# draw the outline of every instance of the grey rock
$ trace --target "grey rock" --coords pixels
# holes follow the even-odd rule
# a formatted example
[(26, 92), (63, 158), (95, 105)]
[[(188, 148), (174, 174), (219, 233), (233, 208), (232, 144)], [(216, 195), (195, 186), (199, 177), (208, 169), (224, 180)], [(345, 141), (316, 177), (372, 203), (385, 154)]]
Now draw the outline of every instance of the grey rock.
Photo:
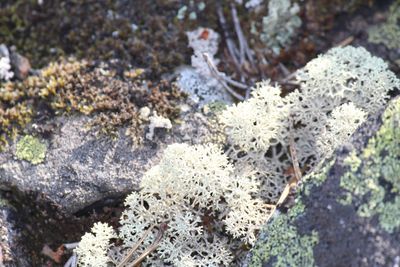
[(182, 115), (182, 123), (174, 125), (171, 130), (155, 129), (155, 137), (153, 141), (145, 140), (142, 145), (133, 145), (130, 137), (125, 135), (125, 129), (120, 129), (116, 138), (96, 136), (95, 132), (87, 129), (86, 125), (91, 118), (83, 116), (61, 117), (55, 118), (53, 124), (58, 126), (50, 138), (41, 140), (47, 143), (47, 150), (44, 162), (35, 166), (29, 162), (19, 159), (15, 156), (16, 144), (11, 145), (6, 151), (0, 153), (0, 189), (7, 190), (14, 188), (25, 193), (36, 193), (44, 195), (52, 202), (57, 205), (68, 214), (74, 213), (96, 202), (109, 197), (118, 197), (137, 189), (142, 174), (157, 161), (157, 155), (169, 144), (177, 142), (184, 142), (193, 144), (201, 142), (203, 138), (209, 135), (211, 127), (203, 115), (191, 109)]

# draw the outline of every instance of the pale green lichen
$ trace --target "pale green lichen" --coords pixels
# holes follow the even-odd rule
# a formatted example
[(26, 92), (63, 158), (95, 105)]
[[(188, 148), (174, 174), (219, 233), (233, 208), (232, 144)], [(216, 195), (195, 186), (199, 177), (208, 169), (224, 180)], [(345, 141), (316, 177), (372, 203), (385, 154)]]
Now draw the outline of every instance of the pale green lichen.
[(369, 38), (369, 42), (376, 43), (382, 43), (388, 47), (388, 48), (393, 49), (399, 48), (400, 36), (400, 28), (398, 24), (398, 20), (400, 19), (400, 1), (395, 1), (391, 6), (388, 13), (386, 22), (380, 25), (375, 26), (371, 27), (368, 31)]
[(37, 164), (42, 163), (45, 157), (47, 148), (45, 144), (41, 143), (39, 139), (34, 137), (30, 135), (25, 136), (19, 140), (16, 146), (16, 154), (17, 158), (28, 161), (33, 164)]
[(288, 46), (292, 40), (295, 34), (297, 29), (301, 26), (302, 22), (300, 17), (298, 15), (300, 8), (296, 2), (292, 4), (290, 0), (271, 0), (268, 4), (268, 16), (263, 17), (262, 27), (263, 27), (262, 33), (260, 35), (260, 39), (266, 44), (267, 48), (272, 50), (273, 53), (277, 55), (280, 53), (280, 49)]
[(331, 158), (321, 162), (320, 164), (316, 166), (315, 171), (312, 172), (302, 178), (304, 183), (306, 180), (307, 182), (303, 188), (303, 191), (304, 189), (306, 195), (308, 195), (309, 191), (312, 186), (318, 186), (322, 184), (327, 178), (330, 170), (331, 168), (334, 164), (337, 158), (333, 157)]
[(313, 231), (310, 235), (300, 235), (296, 226), (293, 225), (293, 221), (297, 219), (304, 212), (305, 206), (300, 200), (295, 206), (291, 208), (287, 214), (280, 214), (270, 223), (261, 235), (265, 235), (267, 237), (261, 239), (257, 244), (252, 251), (252, 258), (249, 267), (255, 267), (264, 266), (262, 264), (273, 260), (273, 266), (276, 267), (299, 266), (313, 266), (315, 265), (314, 261), (313, 248), (318, 242), (319, 238), (317, 232)]
[(221, 101), (213, 101), (213, 102), (206, 104), (203, 109), (206, 112), (204, 113), (208, 113), (208, 111), (215, 114), (220, 113), (225, 110), (227, 109), (227, 104), (225, 102)]
[(378, 216), (381, 227), (387, 231), (392, 232), (400, 227), (400, 166), (399, 162), (400, 158), (400, 98), (398, 98), (387, 108), (382, 117), (383, 123), (376, 136), (370, 139), (367, 146), (358, 157), (354, 151), (343, 161), (349, 170), (341, 177), (340, 185), (347, 191), (344, 197), (338, 201), (345, 205), (352, 204), (357, 206), (357, 212), (359, 216), (364, 217)]
[(1, 196), (0, 194), (0, 208), (6, 207), (10, 205), (7, 199), (3, 198), (2, 194)]

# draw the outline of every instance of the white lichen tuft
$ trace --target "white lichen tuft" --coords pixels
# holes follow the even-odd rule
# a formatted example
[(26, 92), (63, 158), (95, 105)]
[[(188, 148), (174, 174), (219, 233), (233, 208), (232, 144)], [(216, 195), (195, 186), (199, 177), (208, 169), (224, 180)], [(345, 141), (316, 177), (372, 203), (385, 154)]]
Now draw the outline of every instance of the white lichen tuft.
[(264, 17), (262, 22), (263, 28), (262, 32), (260, 36), (261, 40), (266, 44), (267, 48), (272, 50), (275, 54), (279, 54), (281, 48), (285, 48), (290, 42), (295, 34), (297, 29), (301, 26), (301, 20), (298, 16), (300, 9), (297, 3), (291, 4), (291, 0), (270, 0), (268, 6), (268, 16)]
[(95, 223), (91, 231), (93, 233), (86, 233), (82, 238), (78, 246), (75, 251), (78, 255), (78, 262), (79, 266), (92, 267), (104, 267), (108, 266), (109, 258), (107, 255), (110, 245), (110, 240), (116, 236), (112, 228), (106, 224), (102, 223)]
[[(155, 166), (145, 173), (141, 183), (141, 191), (132, 193), (127, 199), (125, 203), (127, 207), (122, 216), (120, 234), (126, 247), (131, 247), (140, 239), (143, 233), (153, 225), (168, 224), (168, 229), (156, 252), (158, 259), (175, 266), (183, 266), (187, 264), (197, 266), (227, 266), (233, 261), (227, 237), (227, 233), (246, 242), (254, 242), (256, 232), (262, 225), (269, 213), (266, 204), (261, 200), (254, 197), (259, 187), (258, 183), (245, 176), (239, 177), (233, 176), (234, 170), (228, 159), (216, 145), (199, 146), (191, 146), (184, 144), (174, 144), (167, 147), (159, 164)], [(137, 251), (142, 251), (149, 245), (156, 234), (156, 230), (145, 241), (143, 247)], [(152, 259), (147, 259), (145, 266), (156, 266)]]
[(326, 153), (327, 154), (331, 154), (334, 149), (345, 143), (360, 125), (364, 122), (366, 117), (366, 113), (362, 109), (358, 108), (351, 102), (342, 105), (334, 109), (330, 117), (327, 121), (326, 128), (324, 133), (317, 137), (317, 146), (320, 154)]
[(263, 3), (263, 0), (249, 0), (245, 3), (245, 7), (249, 9), (255, 8), (259, 6)]
[(265, 82), (258, 85), (250, 99), (224, 111), (220, 117), (221, 122), (225, 125), (226, 131), (231, 147), (229, 155), (236, 163), (237, 168), (253, 167), (261, 185), (261, 197), (271, 202), (277, 201), (287, 180), (291, 178), (288, 170), (292, 165), (289, 149), (290, 140), (293, 139), (301, 168), (311, 169), (325, 158), (331, 155), (336, 148), (348, 140), (367, 115), (375, 112), (383, 106), (388, 96), (388, 91), (399, 86), (399, 81), (382, 60), (373, 56), (363, 48), (346, 47), (333, 49), (313, 60), (297, 73), (297, 79), (301, 88), (282, 98), (278, 87), (274, 87)]
[[(184, 91), (189, 94), (192, 100), (202, 106), (214, 101), (222, 101), (226, 103), (232, 103), (233, 101), (232, 97), (222, 86), (212, 73), (204, 57), (205, 53), (215, 67), (220, 61), (215, 57), (218, 51), (218, 47), (220, 38), (218, 33), (209, 28), (199, 28), (190, 32), (186, 32), (190, 46), (193, 50), (193, 54), (191, 57), (191, 64), (193, 68), (181, 68), (178, 71), (180, 77), (178, 80), (178, 86)], [(219, 72), (219, 75), (224, 76), (225, 74)]]
[(282, 126), (282, 120), (288, 117), (288, 108), (284, 104), (283, 98), (280, 97), (280, 88), (272, 86), (267, 82), (258, 83), (252, 93), (252, 97), (248, 100), (229, 107), (224, 111), (220, 117), (221, 122), (226, 126), (227, 135), (233, 144), (238, 146), (246, 152), (253, 151), (264, 151), (269, 148), (274, 139), (276, 139)]
[(7, 57), (1, 57), (0, 60), (0, 80), (4, 80), (7, 81), (11, 79), (14, 75), (14, 74), (11, 70), (11, 66), (10, 59)]
[[(149, 132), (146, 134), (146, 138), (149, 140), (153, 140), (154, 134), (155, 129), (158, 128), (170, 129), (172, 128), (172, 124), (170, 120), (161, 116), (157, 115), (157, 113), (153, 113), (155, 114), (149, 117), (148, 118), (150, 122), (149, 127)], [(139, 115), (149, 115), (147, 114), (147, 110), (142, 110), (142, 113)]]
[(394, 88), (398, 88), (400, 84), (394, 73), (388, 71), (388, 65), (380, 58), (372, 56), (365, 48), (348, 46), (343, 48), (340, 47), (331, 49), (326, 53), (309, 62), (305, 67), (297, 72), (297, 79), (301, 84), (301, 94), (326, 99), (320, 102), (325, 105), (321, 107), (328, 111), (346, 101), (351, 101), (358, 107), (371, 112), (375, 112), (383, 106), (388, 98), (388, 91)]

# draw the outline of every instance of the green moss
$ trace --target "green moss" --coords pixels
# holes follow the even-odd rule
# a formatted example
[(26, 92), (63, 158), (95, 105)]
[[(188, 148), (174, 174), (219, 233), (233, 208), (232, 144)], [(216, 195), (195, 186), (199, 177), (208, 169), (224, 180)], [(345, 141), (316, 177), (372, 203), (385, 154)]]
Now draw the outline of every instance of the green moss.
[(400, 28), (398, 24), (398, 20), (400, 19), (400, 1), (395, 1), (391, 6), (388, 13), (387, 17), (388, 17), (386, 22), (380, 25), (375, 26), (371, 27), (368, 31), (369, 38), (369, 42), (376, 43), (382, 43), (388, 47), (388, 48), (393, 49), (399, 48), (400, 36)]
[(308, 235), (299, 235), (297, 228), (293, 225), (293, 221), (297, 219), (303, 213), (305, 208), (302, 202), (300, 200), (295, 206), (291, 208), (287, 214), (280, 214), (270, 223), (261, 235), (262, 236), (266, 236), (260, 240), (252, 250), (252, 259), (249, 267), (255, 267), (262, 266), (264, 263), (273, 261), (273, 266), (277, 267), (298, 266), (314, 266), (313, 248), (318, 242), (318, 235), (315, 231)]
[(25, 135), (22, 139), (18, 141), (16, 149), (16, 154), (17, 158), (29, 161), (33, 164), (37, 164), (42, 163), (45, 157), (47, 148), (45, 144), (41, 143), (38, 139), (30, 135)]
[(400, 227), (400, 163), (400, 98), (393, 101), (382, 116), (383, 123), (376, 136), (370, 139), (367, 146), (358, 157), (354, 151), (346, 158), (344, 162), (348, 169), (341, 178), (340, 185), (347, 190), (344, 198), (338, 199), (341, 204), (351, 204), (357, 207), (357, 212), (360, 216), (365, 217), (378, 216), (381, 227), (389, 232), (391, 232)]

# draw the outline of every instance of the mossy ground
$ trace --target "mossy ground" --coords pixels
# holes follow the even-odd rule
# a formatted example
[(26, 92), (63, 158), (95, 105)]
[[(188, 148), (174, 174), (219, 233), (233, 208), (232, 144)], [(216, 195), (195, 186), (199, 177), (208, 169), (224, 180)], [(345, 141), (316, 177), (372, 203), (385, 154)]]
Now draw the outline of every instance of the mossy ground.
[(180, 28), (171, 26), (171, 17), (174, 17), (179, 4), (172, 1), (134, 1), (133, 8), (126, 8), (126, 1), (116, 1), (106, 0), (96, 1), (74, 0), (69, 1), (63, 0), (45, 1), (41, 4), (35, 0), (11, 0), (0, 3), (0, 43), (4, 43), (10, 46), (15, 45), (19, 51), (30, 59), (34, 67), (43, 67), (62, 56), (74, 54), (76, 57), (97, 60), (119, 59), (123, 62), (122, 67), (130, 64), (151, 69), (150, 76), (155, 77), (172, 69), (186, 60), (189, 55), (185, 42), (185, 37)]
[(161, 81), (157, 84), (147, 83), (147, 89), (143, 85), (143, 81), (139, 75), (130, 76), (126, 71), (124, 77), (118, 77), (115, 70), (105, 63), (100, 64), (90, 63), (84, 60), (67, 59), (51, 63), (40, 71), (38, 76), (29, 76), (26, 80), (4, 83), (0, 88), (0, 140), (4, 146), (9, 137), (15, 137), (19, 133), (23, 132), (27, 124), (33, 120), (44, 120), (49, 119), (54, 115), (73, 112), (88, 115), (93, 115), (92, 126), (97, 127), (100, 133), (112, 134), (120, 126), (127, 126), (134, 142), (139, 143), (142, 137), (142, 130), (138, 112), (141, 107), (147, 106), (161, 115), (173, 119), (180, 113), (177, 105), (184, 97), (172, 83), (167, 81)]

